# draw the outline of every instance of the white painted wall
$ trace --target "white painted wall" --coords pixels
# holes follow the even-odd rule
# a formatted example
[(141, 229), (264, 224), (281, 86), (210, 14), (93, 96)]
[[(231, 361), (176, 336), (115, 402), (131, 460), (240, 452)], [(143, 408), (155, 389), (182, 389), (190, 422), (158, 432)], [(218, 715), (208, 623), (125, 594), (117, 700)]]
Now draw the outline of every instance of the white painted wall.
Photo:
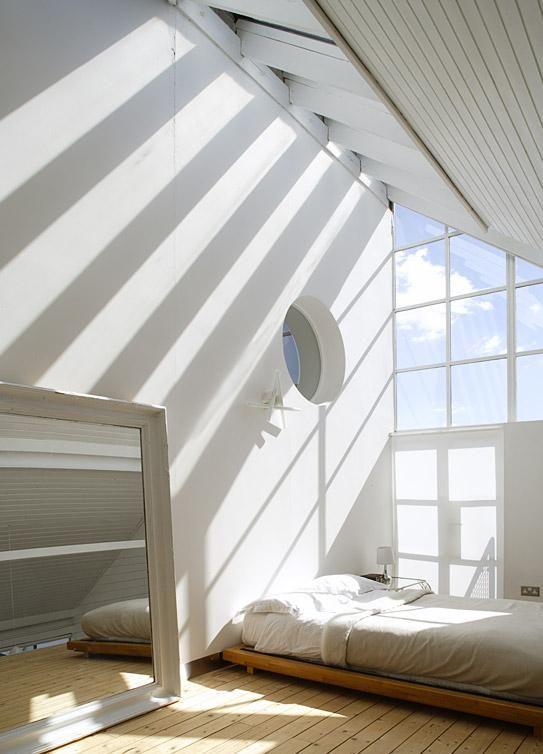
[[(238, 639), (228, 620), (242, 604), (268, 590), (281, 588), (319, 573), (374, 568), (375, 546), (390, 541), (390, 472), (386, 437), (392, 429), (391, 235), (389, 214), (382, 202), (366, 188), (263, 88), (264, 74), (250, 75), (186, 19), (192, 4), (183, 0), (180, 12), (161, 0), (13, 2), (2, 5), (0, 30), (3, 61), (0, 133), (1, 306), (0, 379), (162, 404), (168, 409), (175, 556), (183, 660), (190, 662)], [(291, 384), (282, 358), (281, 326), (290, 303), (303, 293), (316, 296), (332, 309), (345, 339), (347, 369), (344, 390), (334, 403), (323, 408), (306, 403)], [(287, 427), (281, 430), (245, 404), (271, 387), (274, 370), (280, 368), (286, 403), (302, 410), (286, 415)], [(224, 37), (235, 58), (237, 39)]]
[(505, 559), (504, 592), (506, 597), (520, 599), (520, 585), (529, 585), (540, 586), (543, 598), (543, 466), (542, 459), (543, 437), (543, 420), (505, 424), (504, 440), (505, 450)]

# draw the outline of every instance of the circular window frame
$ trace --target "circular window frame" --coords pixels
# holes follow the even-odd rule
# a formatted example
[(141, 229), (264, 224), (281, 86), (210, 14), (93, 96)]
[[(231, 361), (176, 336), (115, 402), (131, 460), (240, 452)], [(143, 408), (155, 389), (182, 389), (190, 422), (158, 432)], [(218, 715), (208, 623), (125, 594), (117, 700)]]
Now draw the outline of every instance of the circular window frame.
[[(338, 324), (328, 308), (320, 300), (313, 296), (302, 296), (295, 300), (284, 315), (283, 323), (287, 320), (288, 312), (291, 308), (299, 312), (307, 321), (314, 335), (320, 355), (320, 372), (315, 390), (311, 398), (305, 395), (295, 386), (302, 398), (315, 405), (320, 405), (333, 402), (341, 392), (345, 377), (345, 351), (344, 344)], [(303, 356), (297, 343), (300, 360), (300, 370), (303, 370)]]

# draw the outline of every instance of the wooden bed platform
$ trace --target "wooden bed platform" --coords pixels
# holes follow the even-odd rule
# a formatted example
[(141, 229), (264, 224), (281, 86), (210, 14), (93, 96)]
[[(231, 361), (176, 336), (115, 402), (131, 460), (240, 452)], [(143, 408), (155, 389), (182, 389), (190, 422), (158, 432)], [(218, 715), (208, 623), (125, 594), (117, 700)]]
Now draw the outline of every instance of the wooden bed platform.
[(480, 695), (440, 688), (412, 682), (393, 679), (279, 656), (260, 653), (240, 645), (222, 651), (223, 659), (246, 667), (248, 672), (258, 669), (311, 681), (339, 686), (360, 691), (428, 705), (534, 727), (534, 737), (543, 738), (543, 707), (491, 698)]
[(66, 646), (69, 650), (85, 653), (87, 655), (110, 655), (140, 657), (152, 657), (152, 645), (126, 642), (103, 641), (86, 639), (69, 641)]

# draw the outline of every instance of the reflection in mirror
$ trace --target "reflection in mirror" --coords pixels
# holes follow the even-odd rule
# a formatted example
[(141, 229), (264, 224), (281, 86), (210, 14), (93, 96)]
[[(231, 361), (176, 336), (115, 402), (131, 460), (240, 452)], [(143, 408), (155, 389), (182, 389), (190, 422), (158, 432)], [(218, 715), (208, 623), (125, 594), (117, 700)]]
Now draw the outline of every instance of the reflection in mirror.
[(67, 711), (81, 704), (153, 682), (140, 441), (139, 429), (25, 416), (0, 414), (0, 664), (2, 683), (0, 690), (0, 731)]

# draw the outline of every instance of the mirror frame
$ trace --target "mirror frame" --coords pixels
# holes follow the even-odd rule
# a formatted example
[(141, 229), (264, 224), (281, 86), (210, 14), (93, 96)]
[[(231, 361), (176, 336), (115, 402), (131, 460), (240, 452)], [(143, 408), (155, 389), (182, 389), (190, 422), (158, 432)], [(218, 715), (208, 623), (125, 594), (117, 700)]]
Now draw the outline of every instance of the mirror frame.
[(166, 412), (164, 407), (0, 382), (0, 414), (14, 414), (129, 427), (140, 429), (142, 464), (152, 636), (154, 683), (85, 703), (73, 709), (33, 722), (0, 733), (0, 754), (38, 754), (94, 733), (117, 723), (176, 701), (181, 695), (181, 667), (179, 650), (173, 546), (166, 422)]

